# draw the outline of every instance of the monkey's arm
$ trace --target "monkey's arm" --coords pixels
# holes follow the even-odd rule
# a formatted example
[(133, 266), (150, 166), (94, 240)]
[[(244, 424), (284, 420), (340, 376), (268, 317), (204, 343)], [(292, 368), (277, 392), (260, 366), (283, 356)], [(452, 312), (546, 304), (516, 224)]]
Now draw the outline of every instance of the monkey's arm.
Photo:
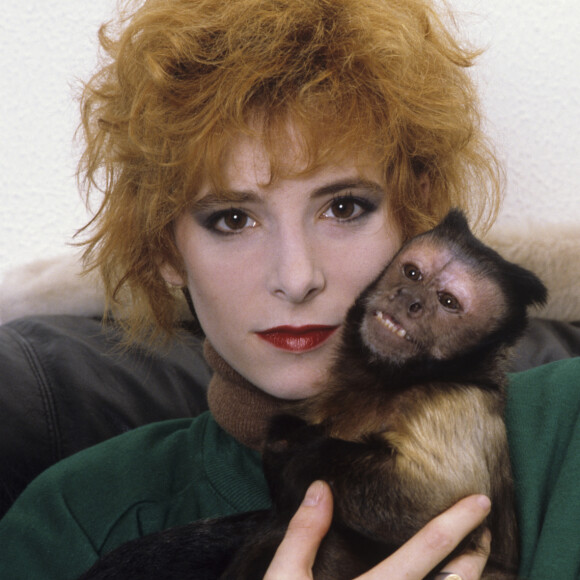
[[(280, 421), (265, 459), (272, 473), (274, 502), (291, 512), (313, 479), (324, 479), (332, 485), (335, 502), (335, 521), (365, 537), (380, 541), (390, 549), (402, 544), (434, 517), (467, 495), (482, 493), (490, 497), (494, 506), (488, 523), (494, 538), (494, 556), (511, 568), (517, 554), (511, 471), (503, 416), (503, 400), (499, 391), (488, 391), (476, 386), (436, 383), (411, 388), (391, 399), (382, 408), (375, 400), (370, 408), (360, 407), (355, 411), (357, 422), (351, 417), (342, 425), (342, 415), (319, 426), (304, 425), (292, 431), (292, 421)], [(351, 441), (325, 435), (326, 428), (347, 433)], [(374, 431), (377, 425), (382, 425), (382, 430)]]
[[(491, 561), (501, 569), (513, 570), (516, 566), (518, 550), (512, 479), (506, 432), (503, 417), (503, 395), (498, 391), (467, 385), (434, 383), (409, 389), (398, 397), (395, 405), (391, 406), (386, 430), (378, 435), (391, 450), (390, 460), (377, 467), (377, 478), (382, 479), (387, 500), (378, 500), (379, 510), (383, 508), (382, 520), (387, 523), (385, 530), (397, 529), (402, 533), (395, 541), (400, 542), (460, 499), (472, 494), (485, 494), (491, 498), (493, 507), (485, 526), (490, 528), (494, 539)], [(361, 520), (372, 518), (372, 509), (361, 514)], [(409, 522), (408, 527), (396, 522)]]

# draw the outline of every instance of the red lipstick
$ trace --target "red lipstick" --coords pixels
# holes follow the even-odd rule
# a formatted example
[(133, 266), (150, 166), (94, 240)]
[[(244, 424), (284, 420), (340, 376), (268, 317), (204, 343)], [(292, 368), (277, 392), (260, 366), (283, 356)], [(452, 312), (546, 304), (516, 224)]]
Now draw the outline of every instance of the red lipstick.
[(257, 333), (260, 338), (280, 349), (293, 352), (305, 352), (313, 349), (317, 347), (327, 340), (340, 326), (333, 326), (309, 325), (300, 327), (284, 326), (276, 327)]

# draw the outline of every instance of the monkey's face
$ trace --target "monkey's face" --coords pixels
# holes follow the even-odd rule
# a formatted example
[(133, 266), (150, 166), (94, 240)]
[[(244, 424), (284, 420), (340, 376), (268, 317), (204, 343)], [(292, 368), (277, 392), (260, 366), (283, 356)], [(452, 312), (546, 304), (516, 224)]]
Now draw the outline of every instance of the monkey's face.
[(449, 246), (428, 235), (416, 239), (402, 249), (364, 298), (364, 313), (361, 328), (362, 340), (378, 358), (401, 364), (415, 357), (441, 359), (446, 359), (456, 355), (476, 344), (488, 333), (495, 329), (506, 312), (506, 300), (499, 285), (493, 280), (479, 272)]

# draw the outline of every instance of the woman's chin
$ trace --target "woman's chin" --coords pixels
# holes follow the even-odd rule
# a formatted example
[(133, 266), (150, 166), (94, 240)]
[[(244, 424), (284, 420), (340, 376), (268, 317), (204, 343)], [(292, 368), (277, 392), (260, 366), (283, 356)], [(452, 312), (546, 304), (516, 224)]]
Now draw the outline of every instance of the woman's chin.
[(309, 373), (303, 368), (295, 374), (282, 371), (271, 377), (257, 377), (252, 381), (254, 385), (264, 392), (277, 398), (290, 401), (308, 398), (319, 392), (324, 386), (324, 373), (317, 368), (315, 372)]

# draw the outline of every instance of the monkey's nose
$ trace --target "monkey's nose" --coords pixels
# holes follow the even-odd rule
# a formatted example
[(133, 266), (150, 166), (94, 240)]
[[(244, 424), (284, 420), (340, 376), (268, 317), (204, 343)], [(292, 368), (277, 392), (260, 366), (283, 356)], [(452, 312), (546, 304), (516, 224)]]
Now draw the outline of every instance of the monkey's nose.
[(410, 304), (408, 308), (409, 316), (413, 317), (417, 317), (421, 316), (423, 308), (421, 302), (417, 301), (415, 301)]

